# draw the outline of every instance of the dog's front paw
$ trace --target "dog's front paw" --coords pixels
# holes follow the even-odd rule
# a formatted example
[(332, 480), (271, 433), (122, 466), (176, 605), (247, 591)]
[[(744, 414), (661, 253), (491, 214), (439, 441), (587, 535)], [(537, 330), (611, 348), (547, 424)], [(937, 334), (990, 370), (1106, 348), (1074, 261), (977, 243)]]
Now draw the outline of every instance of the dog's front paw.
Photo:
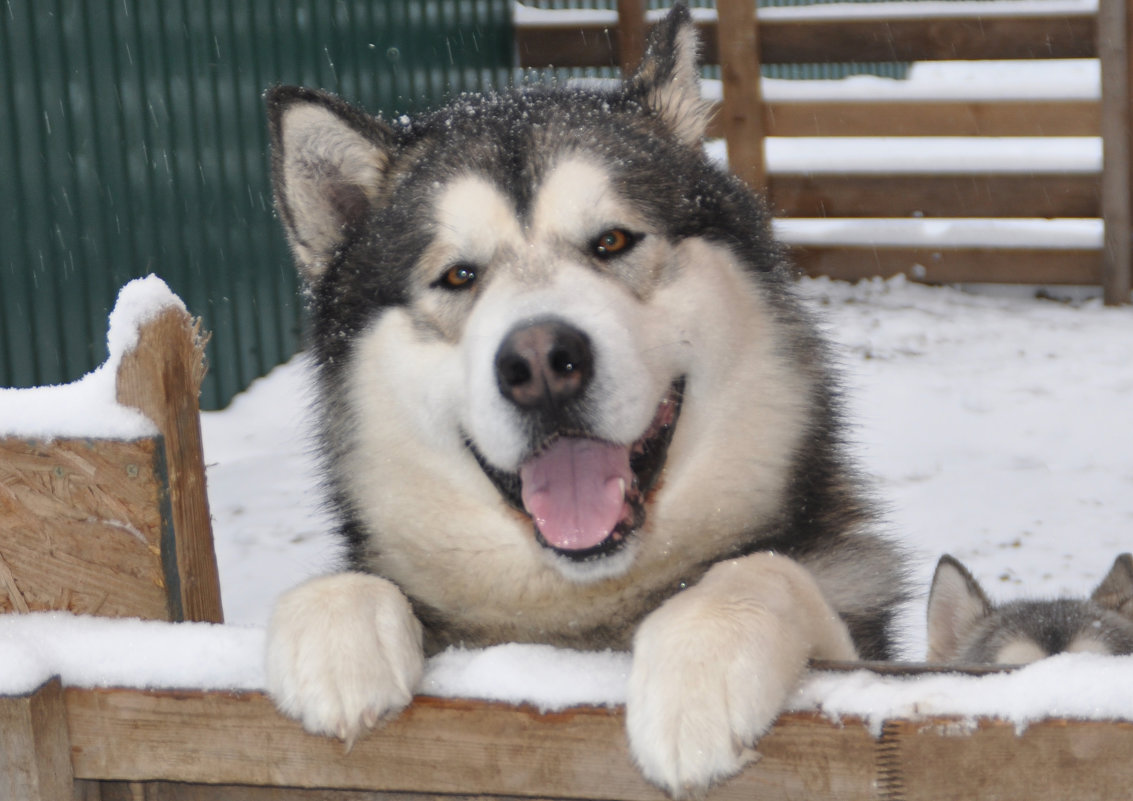
[(771, 727), (811, 655), (853, 659), (854, 649), (844, 625), (830, 608), (805, 570), (788, 558), (762, 554), (715, 565), (697, 585), (672, 598), (645, 619), (636, 633), (627, 702), (627, 731), (631, 753), (645, 777), (675, 798), (698, 797), (713, 783), (732, 775), (756, 758), (755, 743)]
[(392, 716), (409, 704), (423, 671), (422, 630), (406, 598), (394, 584), (378, 577), (355, 572), (316, 578), (286, 593), (277, 604), (268, 628), (266, 666), (268, 692), (282, 712), (301, 721), (309, 732), (336, 736), (348, 743), (380, 720)]

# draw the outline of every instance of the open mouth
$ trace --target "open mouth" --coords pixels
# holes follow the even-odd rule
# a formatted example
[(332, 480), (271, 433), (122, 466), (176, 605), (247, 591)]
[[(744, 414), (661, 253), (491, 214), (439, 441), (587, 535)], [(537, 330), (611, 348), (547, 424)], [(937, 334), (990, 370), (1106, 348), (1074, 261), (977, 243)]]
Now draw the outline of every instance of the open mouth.
[(539, 544), (573, 560), (585, 561), (604, 557), (621, 549), (645, 521), (645, 499), (661, 473), (680, 412), (685, 380), (677, 380), (658, 406), (651, 424), (638, 440), (628, 445), (599, 440), (582, 432), (564, 431), (553, 434), (514, 472), (502, 471), (488, 464), (470, 442), (470, 447), (480, 465), (510, 505), (531, 517)]

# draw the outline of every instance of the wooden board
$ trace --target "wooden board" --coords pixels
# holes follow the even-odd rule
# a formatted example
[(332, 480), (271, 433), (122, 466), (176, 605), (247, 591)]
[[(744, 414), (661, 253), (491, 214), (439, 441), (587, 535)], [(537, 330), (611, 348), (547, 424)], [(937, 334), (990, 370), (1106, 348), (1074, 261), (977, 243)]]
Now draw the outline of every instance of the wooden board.
[(172, 620), (181, 619), (181, 600), (166, 479), (164, 452), (159, 436), (131, 441), (59, 439), (49, 443), (0, 438), (0, 602), (0, 612), (64, 610), (76, 613)]
[(0, 697), (0, 799), (15, 801), (71, 801), (73, 781), (61, 683), (57, 678), (30, 694), (19, 697)]
[(1100, 182), (1097, 175), (1079, 175), (1064, 173), (990, 174), (881, 174), (817, 174), (805, 175), (776, 173), (769, 176), (769, 200), (775, 216), (809, 218), (832, 217), (1012, 217), (1035, 218), (1095, 218), (1100, 216)]
[(1046, 284), (1053, 285), (1098, 285), (1101, 278), (1101, 250), (991, 249), (932, 249), (837, 246), (792, 248), (790, 254), (794, 263), (803, 274), (853, 281), (876, 276), (887, 277), (903, 274), (919, 282), (940, 284), (963, 283)]
[[(621, 799), (659, 801), (665, 797), (641, 778), (627, 755), (623, 709), (580, 708), (546, 715), (528, 707), (421, 697), (401, 717), (359, 741), (349, 753), (335, 740), (303, 734), (298, 725), (279, 716), (261, 694), (66, 689), (64, 695), (76, 779), (141, 782), (159, 799), (254, 801), (268, 797), (302, 801), (337, 799), (324, 789), (350, 790), (342, 799), (369, 801), (369, 792), (490, 797)], [(1019, 735), (1012, 724), (986, 720), (970, 725), (951, 719), (891, 721), (876, 739), (860, 720), (833, 722), (813, 713), (784, 713), (758, 747), (761, 758), (733, 779), (710, 790), (707, 799), (907, 800), (920, 799), (1022, 798), (1032, 801), (1122, 797), (1133, 781), (1133, 723), (1051, 720), (1034, 723)], [(164, 782), (219, 785), (216, 791), (160, 795)], [(241, 790), (239, 786), (307, 788), (273, 797)]]
[[(758, 45), (764, 64), (1006, 59), (1092, 58), (1097, 56), (1094, 19), (1091, 13), (1070, 14), (1054, 13), (1002, 18), (972, 16), (849, 19), (775, 19), (766, 14), (760, 19)], [(521, 25), (515, 29), (520, 67), (614, 67), (620, 63), (616, 28), (600, 23), (583, 22), (551, 25)], [(698, 23), (703, 63), (719, 64), (716, 22)]]
[[(973, 101), (961, 100), (831, 100), (817, 101), (772, 101), (763, 103), (764, 135), (781, 137), (952, 136), (1044, 137), (1049, 136), (1098, 136), (1101, 131), (1101, 106), (1094, 100)], [(721, 104), (716, 107), (706, 138), (725, 138), (727, 113)]]

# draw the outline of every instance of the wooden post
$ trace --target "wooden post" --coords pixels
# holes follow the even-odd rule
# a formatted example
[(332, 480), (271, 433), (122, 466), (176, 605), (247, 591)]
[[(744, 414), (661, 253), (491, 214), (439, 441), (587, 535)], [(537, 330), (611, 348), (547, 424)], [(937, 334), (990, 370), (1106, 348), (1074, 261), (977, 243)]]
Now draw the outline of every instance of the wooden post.
[(1133, 258), (1133, 191), (1131, 187), (1131, 161), (1133, 117), (1131, 110), (1131, 75), (1133, 71), (1133, 49), (1129, 46), (1133, 37), (1133, 14), (1130, 10), (1130, 0), (1100, 0), (1097, 21), (1098, 52), (1102, 76), (1102, 130), (1103, 152), (1102, 189), (1102, 213), (1104, 224), (1104, 246), (1102, 264), (1102, 280), (1106, 305), (1130, 303), (1131, 277)]
[(24, 801), (72, 801), (74, 783), (71, 761), (71, 751), (61, 681), (55, 677), (28, 696), (0, 697), (0, 798)]
[(206, 489), (198, 400), (205, 369), (203, 350), (205, 343), (195, 322), (183, 310), (168, 308), (140, 329), (137, 345), (123, 357), (117, 376), (117, 398), (120, 403), (140, 410), (153, 421), (163, 436), (165, 445), (172, 516), (184, 620), (223, 623), (219, 582)]
[(717, 4), (718, 23), (717, 28), (719, 56), (723, 87), (722, 115), (730, 170), (761, 193), (767, 187), (764, 159), (764, 141), (765, 131), (760, 81), (760, 60), (755, 5), (751, 0), (720, 0)]
[(618, 19), (617, 40), (619, 64), (624, 78), (631, 76), (640, 64), (644, 55), (646, 24), (645, 16), (646, 8), (646, 0), (617, 0)]

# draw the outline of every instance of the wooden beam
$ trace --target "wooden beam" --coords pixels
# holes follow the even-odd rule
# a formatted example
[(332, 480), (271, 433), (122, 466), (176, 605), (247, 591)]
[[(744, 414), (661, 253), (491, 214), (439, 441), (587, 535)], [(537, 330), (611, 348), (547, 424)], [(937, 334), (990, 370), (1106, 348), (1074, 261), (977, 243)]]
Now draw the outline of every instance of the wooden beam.
[(965, 248), (941, 249), (893, 247), (833, 246), (790, 248), (790, 259), (802, 273), (850, 281), (873, 277), (891, 277), (901, 273), (916, 281), (935, 284), (978, 283), (1073, 285), (1098, 286), (1101, 276), (1101, 252), (1097, 250), (997, 249), (977, 249)]
[(122, 358), (117, 377), (117, 400), (121, 404), (140, 409), (163, 434), (168, 470), (169, 499), (175, 536), (176, 555), (180, 578), (181, 605), (185, 621), (223, 622), (219, 580), (208, 504), (198, 402), (201, 383), (205, 374), (204, 353), (205, 338), (200, 335), (199, 320), (194, 322), (184, 310), (168, 308), (140, 329), (136, 346)]
[(931, 217), (1096, 218), (1100, 216), (1100, 189), (1098, 176), (1094, 174), (1043, 173), (1013, 174), (849, 174), (838, 173), (799, 174), (772, 173), (768, 179), (770, 206), (777, 217), (819, 218), (824, 217), (874, 218)]
[(764, 109), (761, 95), (760, 62), (754, 0), (718, 0), (717, 11), (719, 17), (718, 40), (723, 88), (723, 102), (718, 116), (723, 126), (730, 169), (756, 191), (762, 192), (766, 185), (764, 146)]
[[(783, 19), (764, 13), (760, 19), (758, 45), (765, 64), (1007, 59), (1092, 58), (1097, 56), (1095, 21), (1092, 12), (1029, 15), (1025, 17), (951, 16), (911, 18), (900, 17), (857, 19), (807, 19), (802, 14)], [(615, 27), (599, 22), (582, 22), (563, 25), (529, 24), (515, 29), (520, 67), (582, 67), (615, 66), (620, 62)], [(701, 60), (710, 64), (719, 63), (717, 22), (707, 20), (697, 25), (703, 47)]]
[[(156, 798), (183, 801), (259, 801), (270, 797), (299, 801), (333, 801), (332, 789), (346, 790), (342, 801), (370, 801), (370, 792), (474, 797), (627, 799), (631, 801), (663, 801), (664, 795), (643, 780), (626, 753), (623, 709), (580, 708), (545, 715), (529, 707), (421, 697), (395, 721), (363, 738), (347, 753), (336, 740), (304, 734), (296, 723), (280, 718), (264, 695), (249, 693), (66, 689), (64, 693), (75, 777), (110, 782), (136, 781)], [(1133, 782), (1133, 723), (1054, 720), (1034, 722), (1020, 735), (1011, 723), (986, 720), (966, 722), (948, 718), (887, 722), (877, 738), (856, 718), (832, 722), (813, 712), (784, 713), (758, 745), (759, 760), (708, 792), (707, 799), (796, 799), (852, 801), (910, 799), (1026, 798), (1032, 801), (1122, 797)], [(239, 788), (298, 788), (276, 796)], [(161, 796), (165, 783), (177, 783), (181, 795)], [(188, 795), (181, 791), (194, 784), (202, 786)]]
[[(543, 715), (533, 708), (419, 697), (402, 716), (357, 742), (348, 753), (337, 740), (305, 734), (297, 724), (281, 717), (261, 694), (67, 689), (66, 694), (75, 775), (79, 778), (124, 781), (162, 781), (449, 794), (664, 801), (665, 795), (644, 781), (629, 757), (624, 734), (624, 715), (620, 709), (581, 708)], [(761, 760), (738, 777), (709, 792), (708, 799), (781, 799), (802, 797), (846, 801), (874, 798), (874, 739), (858, 721), (832, 723), (810, 714), (787, 715), (760, 744)]]
[(0, 696), (0, 798), (16, 801), (71, 801), (74, 792), (70, 745), (61, 682), (56, 677), (29, 695), (13, 697)]
[(644, 54), (647, 28), (645, 19), (646, 7), (646, 0), (618, 0), (617, 7), (619, 23), (617, 29), (618, 60), (623, 76), (627, 77), (633, 74), (642, 61)]
[(1131, 132), (1133, 121), (1131, 98), (1133, 67), (1133, 17), (1127, 0), (1101, 0), (1098, 13), (1099, 45), (1102, 80), (1102, 97), (1101, 110), (1104, 165), (1102, 175), (1102, 211), (1105, 227), (1105, 241), (1102, 274), (1105, 301), (1108, 305), (1129, 304), (1133, 269), (1133, 167)]

